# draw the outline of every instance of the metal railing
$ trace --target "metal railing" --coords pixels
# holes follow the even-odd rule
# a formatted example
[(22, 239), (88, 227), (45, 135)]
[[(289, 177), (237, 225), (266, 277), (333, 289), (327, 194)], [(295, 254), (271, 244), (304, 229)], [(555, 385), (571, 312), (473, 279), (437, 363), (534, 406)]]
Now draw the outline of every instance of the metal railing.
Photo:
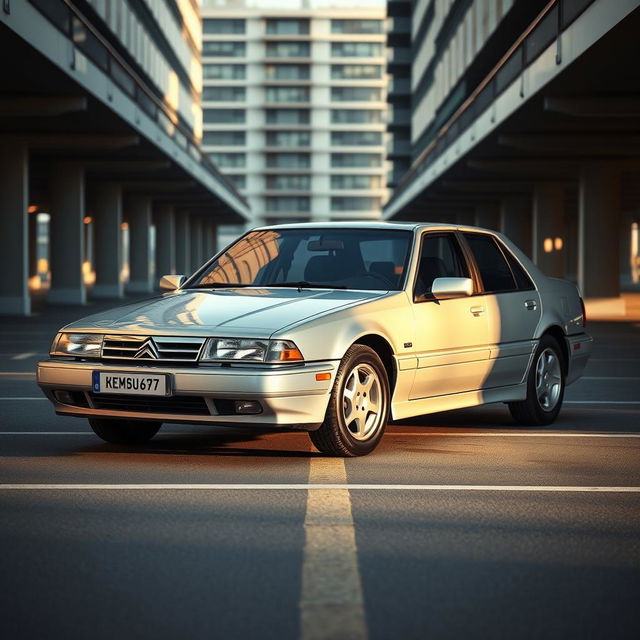
[(487, 108), (495, 99), (499, 97), (526, 68), (531, 65), (554, 40), (558, 41), (557, 63), (561, 61), (559, 43), (559, 35), (574, 22), (595, 0), (550, 0), (537, 17), (518, 38), (488, 74), (439, 130), (434, 138), (415, 160), (412, 166), (399, 183), (385, 208), (389, 208), (407, 189), (415, 179), (431, 166), (452, 144)]
[[(182, 122), (179, 115), (160, 99), (140, 76), (77, 8), (70, 0), (28, 0), (32, 5), (75, 45), (77, 49), (105, 73), (114, 83), (121, 90), (181, 148), (189, 154), (191, 158), (208, 171), (213, 178), (246, 206), (248, 202), (237, 190), (231, 180), (221, 173), (195, 142), (193, 134), (189, 127)], [(75, 58), (71, 57), (70, 64), (71, 68), (75, 68)]]

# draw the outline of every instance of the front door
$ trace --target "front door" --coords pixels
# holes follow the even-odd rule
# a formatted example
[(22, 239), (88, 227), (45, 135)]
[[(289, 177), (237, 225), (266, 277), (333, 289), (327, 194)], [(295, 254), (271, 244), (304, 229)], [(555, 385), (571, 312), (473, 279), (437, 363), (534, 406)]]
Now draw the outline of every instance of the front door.
[(414, 347), (418, 364), (410, 399), (418, 399), (481, 389), (487, 374), (490, 354), (488, 317), (485, 296), (477, 295), (437, 301), (431, 294), (432, 281), (438, 277), (470, 277), (469, 269), (454, 233), (442, 233), (426, 232), (423, 236), (414, 294), (413, 310), (416, 326)]

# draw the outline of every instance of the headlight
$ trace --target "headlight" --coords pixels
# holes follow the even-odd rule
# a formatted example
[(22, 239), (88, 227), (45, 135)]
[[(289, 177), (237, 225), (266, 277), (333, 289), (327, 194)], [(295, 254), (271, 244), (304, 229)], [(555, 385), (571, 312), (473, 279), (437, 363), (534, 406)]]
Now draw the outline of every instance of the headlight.
[(103, 339), (103, 335), (97, 334), (59, 333), (53, 343), (50, 354), (53, 355), (94, 356), (99, 356), (101, 350)]
[(200, 360), (209, 361), (232, 360), (250, 362), (282, 362), (303, 361), (302, 355), (294, 343), (290, 341), (234, 338), (209, 338), (205, 346)]

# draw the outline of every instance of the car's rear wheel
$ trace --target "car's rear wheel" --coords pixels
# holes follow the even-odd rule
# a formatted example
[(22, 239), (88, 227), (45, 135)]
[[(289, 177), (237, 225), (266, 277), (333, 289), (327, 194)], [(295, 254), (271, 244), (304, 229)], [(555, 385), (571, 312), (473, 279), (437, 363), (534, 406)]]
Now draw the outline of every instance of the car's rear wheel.
[(114, 444), (128, 445), (145, 443), (156, 435), (162, 425), (162, 422), (152, 422), (132, 420), (116, 419), (90, 418), (89, 423), (94, 433), (107, 442)]
[(378, 354), (367, 346), (356, 344), (348, 349), (339, 367), (324, 421), (318, 430), (309, 433), (312, 442), (318, 450), (329, 455), (345, 457), (366, 455), (375, 449), (383, 435), (389, 413), (390, 396), (388, 377), (384, 366)]
[(509, 403), (509, 409), (514, 419), (521, 424), (538, 426), (551, 424), (557, 417), (561, 408), (564, 395), (565, 383), (565, 369), (561, 350), (556, 339), (549, 335), (545, 335), (541, 339), (534, 357), (527, 381), (527, 398), (523, 401)]

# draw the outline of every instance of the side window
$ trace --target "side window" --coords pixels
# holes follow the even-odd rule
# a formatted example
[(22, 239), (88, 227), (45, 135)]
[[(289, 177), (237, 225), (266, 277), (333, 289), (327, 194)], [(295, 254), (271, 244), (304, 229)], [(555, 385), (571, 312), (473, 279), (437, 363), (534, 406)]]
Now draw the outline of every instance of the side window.
[(457, 241), (452, 234), (437, 235), (433, 234), (426, 234), (423, 238), (414, 293), (414, 300), (418, 301), (430, 298), (433, 281), (439, 277), (469, 277), (467, 265), (463, 258)]
[(535, 288), (534, 284), (526, 272), (510, 251), (501, 242), (501, 246), (506, 257), (516, 282), (517, 288), (520, 290), (531, 290)]
[(494, 239), (488, 235), (476, 233), (464, 233), (465, 238), (475, 258), (486, 293), (516, 290), (516, 285), (510, 268)]

